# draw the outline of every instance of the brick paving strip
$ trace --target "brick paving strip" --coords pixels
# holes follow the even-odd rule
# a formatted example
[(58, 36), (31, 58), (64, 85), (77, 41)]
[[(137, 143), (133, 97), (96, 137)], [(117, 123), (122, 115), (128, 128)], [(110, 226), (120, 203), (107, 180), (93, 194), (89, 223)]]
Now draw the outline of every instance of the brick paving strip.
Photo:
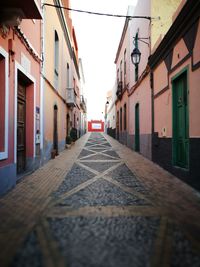
[(200, 192), (198, 192), (171, 174), (161, 168), (157, 165), (152, 163), (152, 162), (131, 150), (119, 145), (117, 141), (107, 136), (108, 141), (112, 144), (113, 149), (115, 150), (124, 161), (128, 167), (140, 180), (148, 190), (151, 195), (150, 198), (156, 202), (156, 205), (160, 207), (166, 211), (169, 217), (173, 218), (177, 220), (182, 224), (188, 224), (196, 231), (196, 235), (193, 236), (200, 244)]
[(81, 151), (89, 135), (87, 133), (82, 139), (77, 141), (71, 149), (63, 151), (56, 159), (50, 161), (42, 167), (26, 177), (10, 192), (4, 197), (0, 199), (0, 267), (8, 266), (11, 260), (27, 233), (32, 229), (51, 200), (50, 195), (52, 191), (56, 190), (63, 180), (67, 173), (71, 168)]
[(59, 267), (65, 266), (76, 267), (115, 267), (172, 266), (191, 267), (200, 266), (200, 199), (197, 192), (151, 162), (104, 134), (94, 133), (84, 135), (72, 148), (61, 153), (56, 159), (52, 160), (19, 183), (16, 188), (0, 200), (0, 266), (20, 267), (24, 266)]

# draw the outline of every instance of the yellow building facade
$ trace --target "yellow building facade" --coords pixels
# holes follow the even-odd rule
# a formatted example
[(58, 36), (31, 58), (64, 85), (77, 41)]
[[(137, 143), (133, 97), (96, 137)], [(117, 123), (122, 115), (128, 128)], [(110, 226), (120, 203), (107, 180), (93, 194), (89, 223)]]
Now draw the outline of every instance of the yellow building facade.
[[(43, 88), (42, 92), (44, 117), (43, 118), (43, 160), (45, 161), (56, 155), (65, 148), (66, 137), (70, 134), (72, 127), (75, 132), (77, 138), (78, 137), (80, 112), (80, 96), (79, 92), (80, 82), (80, 78), (78, 64), (78, 47), (74, 30), (69, 12), (67, 12), (63, 9), (56, 9), (54, 6), (44, 6), (43, 43), (43, 65), (42, 74)], [(48, 4), (69, 7), (69, 1), (49, 1)]]

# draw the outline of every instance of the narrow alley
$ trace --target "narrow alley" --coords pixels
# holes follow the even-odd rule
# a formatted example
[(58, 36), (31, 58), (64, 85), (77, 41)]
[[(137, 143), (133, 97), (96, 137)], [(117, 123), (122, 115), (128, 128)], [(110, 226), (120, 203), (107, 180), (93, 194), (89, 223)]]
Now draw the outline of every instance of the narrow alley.
[(60, 267), (64, 266), (75, 267), (142, 267), (153, 266), (158, 267), (165, 266), (196, 267), (200, 266), (200, 196), (198, 192), (155, 164), (103, 133), (87, 133), (68, 149), (64, 150), (60, 155), (21, 180), (14, 189), (0, 199), (0, 248), (0, 267)]

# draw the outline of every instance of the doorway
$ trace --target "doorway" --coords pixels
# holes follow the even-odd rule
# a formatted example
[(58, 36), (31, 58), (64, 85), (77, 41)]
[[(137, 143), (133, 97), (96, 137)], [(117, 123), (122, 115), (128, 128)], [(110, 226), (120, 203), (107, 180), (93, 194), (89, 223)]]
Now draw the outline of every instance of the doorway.
[(54, 105), (54, 120), (53, 127), (54, 125), (53, 130), (53, 148), (55, 151), (57, 156), (58, 154), (58, 117), (57, 119), (58, 115), (58, 110), (57, 105)]
[(26, 89), (25, 85), (18, 83), (17, 94), (17, 174), (19, 174), (25, 171), (26, 165)]
[(176, 166), (187, 169), (189, 168), (189, 128), (188, 105), (188, 100), (187, 77), (187, 71), (184, 71), (184, 72), (174, 79), (172, 84), (173, 96), (173, 156), (173, 164)]
[(140, 132), (139, 117), (139, 103), (137, 103), (135, 107), (135, 151), (139, 152), (140, 150)]
[(117, 115), (116, 126), (116, 137), (118, 141), (119, 139), (119, 111), (117, 111)]
[(67, 114), (66, 119), (66, 126), (67, 124), (66, 135), (69, 136), (70, 134), (70, 116), (71, 115)]

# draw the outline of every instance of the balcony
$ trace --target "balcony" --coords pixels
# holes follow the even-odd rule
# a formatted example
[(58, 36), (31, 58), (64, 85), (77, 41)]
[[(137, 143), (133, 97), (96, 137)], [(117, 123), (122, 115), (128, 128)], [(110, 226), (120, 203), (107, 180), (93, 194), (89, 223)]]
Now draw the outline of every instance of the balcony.
[(83, 95), (81, 95), (80, 98), (80, 105), (83, 110), (84, 113), (86, 113), (86, 109), (87, 111), (85, 100)]
[(116, 94), (118, 99), (121, 99), (122, 95), (123, 88), (123, 84), (121, 80), (120, 82), (118, 82)]
[(76, 97), (75, 93), (74, 88), (67, 88), (66, 97), (66, 102), (69, 108), (70, 107), (75, 107), (76, 105)]
[(0, 15), (4, 16), (0, 18), (3, 20), (7, 20), (12, 19), (11, 17), (14, 16), (18, 16), (22, 19), (42, 19), (42, 16), (37, 0), (8, 0), (4, 1), (1, 1), (0, 6)]

